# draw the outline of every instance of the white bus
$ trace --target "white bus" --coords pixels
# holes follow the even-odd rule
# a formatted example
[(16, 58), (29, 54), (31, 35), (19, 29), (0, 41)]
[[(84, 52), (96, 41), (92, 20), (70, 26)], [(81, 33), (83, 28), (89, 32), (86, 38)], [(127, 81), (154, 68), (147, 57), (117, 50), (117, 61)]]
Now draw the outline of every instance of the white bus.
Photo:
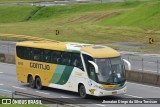
[[(32, 88), (42, 89), (44, 86), (49, 87), (66, 90), (76, 92), (78, 92), (81, 97), (84, 98), (88, 95), (101, 96), (113, 95), (118, 94), (122, 94), (126, 93), (126, 79), (124, 62), (121, 57), (119, 52), (109, 47), (100, 45), (84, 44), (80, 43), (58, 42), (47, 42), (29, 41), (24, 42), (20, 42), (16, 44), (16, 65), (17, 79), (22, 82), (29, 83)], [(125, 60), (129, 65), (131, 65)]]

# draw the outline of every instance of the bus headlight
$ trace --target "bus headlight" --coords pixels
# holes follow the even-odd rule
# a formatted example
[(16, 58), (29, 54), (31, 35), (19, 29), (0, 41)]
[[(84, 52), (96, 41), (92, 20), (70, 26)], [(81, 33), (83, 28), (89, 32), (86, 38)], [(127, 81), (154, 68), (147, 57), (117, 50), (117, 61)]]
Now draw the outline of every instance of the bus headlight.
[(107, 89), (102, 86), (100, 86), (96, 85), (96, 87), (103, 90), (105, 89)]
[(120, 89), (124, 88), (126, 86), (126, 82), (123, 86), (119, 86), (111, 87), (109, 88), (98, 85), (95, 86), (98, 88), (104, 90), (109, 90)]

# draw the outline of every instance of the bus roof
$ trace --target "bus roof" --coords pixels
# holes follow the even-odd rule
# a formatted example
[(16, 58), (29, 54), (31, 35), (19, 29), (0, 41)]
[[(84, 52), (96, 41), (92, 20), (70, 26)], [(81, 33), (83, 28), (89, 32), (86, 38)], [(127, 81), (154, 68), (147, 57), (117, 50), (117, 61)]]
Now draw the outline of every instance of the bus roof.
[(16, 46), (21, 46), (30, 47), (37, 48), (48, 49), (52, 50), (67, 51), (76, 51), (83, 52), (90, 55), (95, 58), (108, 58), (120, 56), (120, 53), (113, 49), (109, 47), (101, 45), (86, 44), (82, 43), (65, 42), (56, 42), (40, 41), (27, 41), (23, 42), (17, 42)]

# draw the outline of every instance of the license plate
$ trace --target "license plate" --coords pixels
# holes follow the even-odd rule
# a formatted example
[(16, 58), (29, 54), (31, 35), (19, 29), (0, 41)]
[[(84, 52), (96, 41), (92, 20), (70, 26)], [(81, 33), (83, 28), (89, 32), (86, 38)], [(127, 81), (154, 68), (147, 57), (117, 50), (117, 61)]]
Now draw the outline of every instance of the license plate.
[(113, 91), (115, 92), (112, 92), (112, 94), (117, 94), (117, 91)]

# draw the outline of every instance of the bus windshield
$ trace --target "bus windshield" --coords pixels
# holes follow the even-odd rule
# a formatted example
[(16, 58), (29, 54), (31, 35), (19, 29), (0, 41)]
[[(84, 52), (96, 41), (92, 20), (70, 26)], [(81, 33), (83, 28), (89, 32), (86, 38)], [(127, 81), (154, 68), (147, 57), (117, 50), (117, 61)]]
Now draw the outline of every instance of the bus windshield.
[(121, 58), (122, 57), (116, 57), (114, 58), (107, 58), (103, 59), (101, 58), (95, 59), (95, 62), (98, 66), (99, 73), (97, 74), (98, 80), (101, 83), (113, 84), (120, 83), (126, 81), (125, 75), (125, 71), (123, 62)]

